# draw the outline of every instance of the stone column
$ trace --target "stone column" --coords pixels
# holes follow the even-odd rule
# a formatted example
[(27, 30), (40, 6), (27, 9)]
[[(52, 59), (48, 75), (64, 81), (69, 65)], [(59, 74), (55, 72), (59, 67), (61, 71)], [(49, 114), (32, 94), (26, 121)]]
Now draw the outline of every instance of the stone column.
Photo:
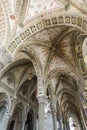
[(64, 130), (68, 130), (67, 125), (67, 121), (68, 120), (64, 119)]
[(46, 130), (44, 129), (45, 123), (44, 125), (45, 115), (45, 99), (43, 95), (42, 97), (38, 97), (38, 101), (39, 105), (38, 110), (38, 130)]
[(61, 130), (64, 130), (64, 123), (62, 118), (60, 118), (60, 124)]
[(56, 104), (55, 106), (56, 102), (56, 97), (53, 95), (51, 95), (50, 98), (50, 103), (52, 115), (53, 120), (53, 124), (54, 130), (57, 130), (57, 117)]
[(5, 115), (3, 119), (2, 120), (2, 126), (1, 124), (0, 129), (5, 130), (7, 130), (7, 126), (10, 118), (12, 116), (8, 113), (5, 113)]
[(33, 130), (36, 130), (36, 121), (34, 121), (33, 126)]
[(57, 119), (56, 110), (52, 110), (53, 123), (54, 130), (57, 130)]
[(22, 129), (20, 130), (25, 130), (25, 124), (26, 120), (22, 120)]

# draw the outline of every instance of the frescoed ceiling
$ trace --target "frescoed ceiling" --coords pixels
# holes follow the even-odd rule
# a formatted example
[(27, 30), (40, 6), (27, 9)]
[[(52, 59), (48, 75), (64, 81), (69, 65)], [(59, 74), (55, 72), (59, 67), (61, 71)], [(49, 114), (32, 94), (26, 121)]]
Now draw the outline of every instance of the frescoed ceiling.
[[(70, 65), (72, 61), (72, 66), (74, 62), (73, 55), (71, 52), (72, 50), (71, 39), (72, 41), (72, 34), (74, 33), (70, 33), (69, 35), (64, 36), (63, 40), (61, 35), (64, 30), (68, 30), (68, 27), (67, 29), (63, 26), (59, 26), (61, 27), (56, 27), (50, 28), (43, 30), (39, 33), (36, 34), (30, 38), (31, 42), (34, 40), (38, 41), (36, 43), (35, 45), (34, 42), (30, 46), (32, 49), (33, 50), (37, 53), (40, 60), (44, 68), (48, 66), (49, 66), (49, 70), (55, 69), (55, 68), (63, 66), (61, 67), (67, 67), (67, 64), (69, 64), (69, 63), (66, 63), (65, 60), (66, 58), (66, 61), (70, 60), (70, 63)], [(64, 56), (63, 55), (67, 57), (64, 59), (60, 59)], [(58, 42), (57, 43), (59, 37), (61, 40)], [(41, 41), (39, 45), (38, 39), (39, 40)], [(54, 49), (54, 50), (52, 49), (53, 47)]]
[(87, 5), (87, 0), (78, 0), (78, 3), (83, 4), (81, 5), (86, 7)]
[(78, 2), (75, 0), (70, 0), (71, 3), (79, 9), (86, 13), (87, 13), (87, 0), (78, 0)]
[(12, 13), (14, 13), (15, 8), (15, 4), (16, 0), (8, 0), (9, 2), (9, 3)]
[[(77, 42), (77, 40), (80, 35), (84, 35), (84, 32), (87, 32), (87, 21), (85, 18), (86, 10), (86, 0), (78, 0), (78, 4), (76, 0), (1, 0), (0, 3), (0, 58), (0, 66), (2, 73), (4, 69), (4, 68), (14, 64), (14, 61), (19, 61), (23, 58), (24, 65), (21, 64), (21, 61), (19, 67), (16, 67), (12, 66), (14, 70), (11, 70), (14, 74), (16, 78), (16, 81), (19, 82), (24, 78), (28, 76), (28, 72), (32, 74), (37, 76), (37, 78), (33, 78), (32, 82), (34, 82), (35, 80), (35, 84), (34, 86), (36, 89), (36, 80), (39, 79), (43, 78), (43, 82), (46, 78), (46, 80), (52, 79), (48, 77), (54, 76), (52, 82), (53, 86), (56, 86), (60, 73), (66, 73), (70, 74), (72, 73), (73, 78), (79, 77), (77, 78), (81, 80), (83, 75), (83, 80), (86, 81), (87, 77), (87, 73), (84, 68), (84, 63), (85, 61), (86, 69), (87, 71), (87, 39), (83, 45), (83, 57), (81, 57), (81, 52), (79, 52), (79, 49), (80, 51), (82, 46), (79, 46)], [(23, 88), (24, 88), (26, 84), (26, 87), (24, 91), (27, 91), (28, 85), (28, 84), (32, 84), (30, 79), (27, 80), (29, 81), (24, 84)], [(25, 62), (24, 58), (30, 61), (31, 61), (34, 66), (30, 67), (28, 66), (28, 62)], [(78, 50), (78, 56), (79, 58), (77, 60), (77, 56), (76, 51)], [(82, 67), (79, 67), (80, 62), (82, 63)], [(84, 62), (83, 62), (82, 58), (84, 58)], [(26, 71), (28, 67), (29, 71)], [(62, 98), (66, 98), (66, 94), (65, 96)], [(56, 78), (54, 75), (56, 75), (57, 74)], [(60, 85), (61, 87), (62, 89), (62, 85)], [(79, 15), (82, 14), (82, 16)], [(75, 75), (76, 77), (73, 76)], [(70, 80), (69, 81), (72, 83)]]
[[(74, 45), (74, 35), (77, 36), (81, 33), (79, 29), (85, 30), (86, 24), (84, 20), (82, 18), (80, 19), (78, 15), (74, 17), (73, 15), (68, 16), (67, 13), (68, 11), (65, 10), (65, 5), (67, 4), (67, 0), (2, 0), (4, 1), (0, 1), (0, 7), (1, 12), (0, 15), (1, 15), (0, 20), (0, 44), (4, 46), (4, 48), (6, 48), (8, 52), (11, 51), (12, 48), (8, 49), (10, 46), (14, 48), (25, 42), (29, 43), (29, 47), (37, 54), (42, 65), (44, 70), (48, 70), (51, 71), (56, 68), (58, 67), (62, 67), (66, 68), (68, 67), (76, 69), (75, 66), (74, 55), (73, 51)], [(85, 1), (79, 0), (79, 4), (85, 6)], [(9, 54), (12, 58), (16, 57), (14, 54), (10, 53)], [(71, 0), (69, 1), (71, 6), (72, 6), (71, 1), (75, 2), (75, 0)], [(76, 30), (79, 30), (79, 33), (76, 32)], [(63, 14), (67, 14), (64, 17)], [(62, 16), (59, 15), (62, 14)], [(22, 57), (22, 55), (19, 56)], [(74, 28), (77, 27), (76, 29)], [(27, 32), (25, 31), (28, 30)]]
[(42, 40), (49, 41), (50, 41), (56, 38), (61, 31), (62, 31), (64, 27), (63, 26), (59, 27), (56, 26), (56, 27), (45, 29), (41, 31), (41, 32), (36, 34), (31, 37), (34, 38)]
[[(3, 1), (1, 0), (0, 3), (0, 7), (1, 11), (0, 16), (0, 44), (4, 44), (6, 43), (7, 45), (8, 40), (7, 42), (7, 37), (11, 39), (14, 37), (15, 33), (21, 31), (21, 29), (25, 26), (26, 22), (32, 19), (32, 18), (36, 18), (38, 16), (43, 16), (43, 15), (48, 13), (52, 11), (59, 12), (61, 12), (65, 10), (65, 4), (67, 4), (67, 1), (65, 0), (20, 0), (22, 1), (16, 0), (3, 0)], [(83, 6), (87, 5), (86, 4), (86, 1), (84, 0), (80, 0), (77, 2)], [(75, 0), (69, 0), (71, 1), (76, 2)]]
[(5, 36), (6, 32), (6, 28), (5, 30), (6, 27), (6, 24), (4, 15), (3, 8), (0, 2), (0, 46), (4, 41)]
[[(33, 50), (38, 57), (42, 66), (42, 67), (44, 71), (49, 73), (53, 70), (58, 68), (62, 69), (60, 68), (64, 69), (68, 68), (72, 69), (72, 68), (76, 69), (75, 67), (75, 63), (73, 55), (73, 47), (74, 43), (72, 42), (74, 37), (74, 35), (79, 35), (78, 31), (74, 30), (72, 32), (72, 28), (67, 27), (63, 26), (59, 26), (61, 27), (53, 27), (46, 29), (45, 29), (34, 35), (30, 38), (26, 40), (26, 43), (23, 47), (24, 48), (24, 46), (29, 47), (32, 51)], [(20, 53), (20, 47), (19, 49), (19, 53), (15, 53), (16, 55), (15, 54), (15, 58), (14, 60), (20, 57), (21, 57), (22, 54)], [(68, 32), (70, 28), (71, 32), (69, 34)], [(21, 48), (22, 50), (22, 46)]]
[[(83, 5), (84, 7), (85, 5), (84, 0), (78, 0), (78, 3)], [(76, 2), (76, 0), (72, 0), (75, 2)]]
[(35, 16), (41, 15), (45, 13), (53, 10), (59, 8), (63, 8), (64, 6), (59, 2), (54, 1), (56, 0), (29, 0), (26, 12), (25, 21), (25, 22), (29, 19)]

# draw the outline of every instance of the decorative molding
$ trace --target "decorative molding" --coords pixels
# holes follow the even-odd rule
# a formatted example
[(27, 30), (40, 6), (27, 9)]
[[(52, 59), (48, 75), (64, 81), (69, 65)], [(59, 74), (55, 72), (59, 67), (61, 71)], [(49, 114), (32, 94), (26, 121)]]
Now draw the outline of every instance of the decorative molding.
[(86, 88), (87, 82), (87, 70), (86, 70), (84, 61), (82, 51), (82, 46), (84, 41), (87, 36), (87, 34), (82, 34), (84, 35), (80, 35), (77, 39), (75, 45), (75, 51), (78, 64), (80, 68), (81, 72), (82, 75), (86, 85), (85, 84), (84, 89), (86, 89), (87, 91), (87, 86)]
[(26, 27), (19, 33), (13, 38), (15, 40), (12, 40), (10, 44), (9, 44), (7, 49), (10, 54), (13, 55), (18, 46), (23, 43), (26, 39), (32, 36), (38, 32), (44, 29), (56, 26), (62, 26), (64, 25), (74, 27), (78, 30), (78, 29), (84, 33), (86, 33), (87, 31), (87, 22), (86, 17), (77, 15), (75, 14), (68, 14), (65, 13), (60, 15), (58, 14), (57, 16), (57, 14), (53, 16), (52, 14), (52, 16), (43, 18), (44, 19), (38, 18), (38, 21), (37, 19), (35, 23), (34, 20), (32, 25), (32, 21), (30, 25), (30, 22), (28, 26), (27, 24)]

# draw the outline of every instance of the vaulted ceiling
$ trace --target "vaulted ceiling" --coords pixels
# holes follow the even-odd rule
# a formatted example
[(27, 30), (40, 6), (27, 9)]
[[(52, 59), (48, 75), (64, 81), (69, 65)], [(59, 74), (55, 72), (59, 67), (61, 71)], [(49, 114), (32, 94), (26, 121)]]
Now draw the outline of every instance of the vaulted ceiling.
[[(78, 4), (76, 0), (1, 0), (0, 3), (0, 71), (0, 81), (6, 85), (13, 95), (20, 96), (29, 103), (33, 105), (33, 106), (37, 104), (36, 96), (40, 94), (46, 94), (47, 88), (49, 86), (51, 86), (52, 92), (57, 98), (59, 105), (62, 109), (63, 115), (71, 108), (79, 114), (78, 108), (78, 104), (75, 100), (77, 100), (78, 90), (87, 90), (87, 68), (85, 68), (84, 61), (87, 65), (87, 40), (85, 40), (87, 32), (87, 10), (86, 8), (87, 4), (86, 0), (78, 0)], [(83, 43), (83, 48), (82, 46)]]
[[(0, 3), (0, 10), (1, 8), (0, 13), (0, 44), (8, 44), (15, 34), (15, 33), (19, 31), (25, 26), (26, 22), (30, 21), (33, 17), (33, 19), (37, 17), (38, 16), (43, 16), (43, 15), (52, 11), (53, 11), (57, 10), (55, 11), (61, 12), (65, 10), (65, 8), (69, 8), (69, 3), (74, 4), (75, 6), (76, 1), (74, 0), (69, 0), (68, 2), (65, 0), (39, 0), (41, 1), (37, 0), (24, 0), (26, 1), (22, 0), (21, 1), (17, 0), (1, 0)], [(86, 8), (86, 1), (84, 0), (79, 0), (78, 2), (78, 6), (81, 10), (82, 8), (82, 7)]]
[[(2, 52), (8, 57), (8, 61), (6, 57), (6, 63), (2, 62), (5, 58), (1, 57), (1, 63), (4, 63), (5, 66), (7, 62), (13, 63), (11, 62), (18, 60), (22, 58), (30, 58), (27, 53), (27, 50), (30, 50), (34, 52), (34, 53), (38, 58), (41, 64), (42, 68), (42, 72), (43, 72), (48, 76), (52, 71), (56, 69), (56, 70), (60, 69), (61, 71), (64, 70), (68, 70), (75, 73), (79, 77), (81, 78), (81, 75), (79, 75), (79, 66), (77, 62), (75, 51), (75, 44), (76, 40), (80, 34), (82, 35), (86, 31), (87, 31), (85, 19), (85, 15), (83, 14), (87, 14), (86, 7), (86, 1), (84, 0), (79, 0), (77, 5), (75, 0), (68, 0), (70, 1), (64, 0), (1, 0), (0, 3), (1, 10), (0, 17), (0, 32), (1, 30), (0, 37), (0, 45), (1, 51), (3, 47), (8, 52), (6, 53)], [(14, 74), (17, 76), (16, 72), (17, 73), (21, 73), (20, 71), (20, 67), (24, 70), (23, 66), (21, 64), (19, 68), (16, 67)], [(71, 12), (73, 12), (78, 14), (82, 13), (82, 19), (80, 19), (79, 15), (73, 16)], [(13, 51), (11, 47), (15, 48)], [(70, 14), (68, 17), (68, 13)], [(59, 15), (62, 14), (62, 16)], [(66, 14), (65, 16), (63, 15)]]

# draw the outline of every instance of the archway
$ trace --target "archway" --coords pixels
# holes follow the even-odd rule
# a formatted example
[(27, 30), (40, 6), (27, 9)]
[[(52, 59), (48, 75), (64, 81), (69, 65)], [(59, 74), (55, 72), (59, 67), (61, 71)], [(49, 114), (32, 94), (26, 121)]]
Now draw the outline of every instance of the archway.
[(24, 116), (24, 108), (22, 103), (20, 102), (21, 103), (17, 103), (14, 108), (13, 112), (9, 120), (7, 130), (21, 130), (22, 129), (22, 125), (23, 121), (22, 123)]
[(22, 111), (23, 111), (21, 107), (21, 103), (20, 105), (18, 104), (15, 108), (15, 109), (9, 122), (8, 127), (7, 129), (10, 130), (21, 130), (22, 126), (22, 118), (23, 116)]
[(32, 109), (28, 112), (27, 119), (25, 125), (25, 129), (23, 130), (33, 130), (34, 126), (34, 114)]
[[(70, 74), (63, 73), (59, 73), (58, 76), (55, 72), (54, 76), (55, 75), (53, 78), (52, 83), (55, 83), (52, 85), (56, 85), (51, 87), (54, 87), (55, 92), (54, 93), (56, 96), (57, 101), (56, 106), (57, 114), (56, 114), (58, 122), (57, 130), (58, 129), (63, 129), (68, 130), (69, 128), (69, 124), (67, 124), (66, 114), (69, 109), (74, 111), (74, 114), (75, 112), (78, 118), (75, 119), (77, 119), (76, 121), (78, 122), (78, 126), (76, 128), (78, 127), (79, 130), (83, 130), (84, 129), (84, 125), (83, 121), (84, 122), (82, 118), (81, 117), (81, 112), (79, 100), (79, 93), (78, 89), (79, 85), (77, 83), (76, 79), (72, 76), (68, 75)], [(70, 121), (71, 117), (70, 120), (68, 117), (68, 121)], [(74, 124), (73, 127), (75, 126)], [(52, 77), (51, 78), (52, 80)]]
[(15, 121), (14, 130), (18, 130), (16, 129), (21, 130), (22, 122), (22, 110), (18, 108), (14, 111), (14, 114), (17, 115), (13, 117), (14, 120), (12, 121)]
[(8, 97), (6, 93), (1, 92), (0, 95), (0, 129), (6, 129), (8, 121), (7, 118), (8, 120), (8, 116), (9, 108), (10, 106)]

